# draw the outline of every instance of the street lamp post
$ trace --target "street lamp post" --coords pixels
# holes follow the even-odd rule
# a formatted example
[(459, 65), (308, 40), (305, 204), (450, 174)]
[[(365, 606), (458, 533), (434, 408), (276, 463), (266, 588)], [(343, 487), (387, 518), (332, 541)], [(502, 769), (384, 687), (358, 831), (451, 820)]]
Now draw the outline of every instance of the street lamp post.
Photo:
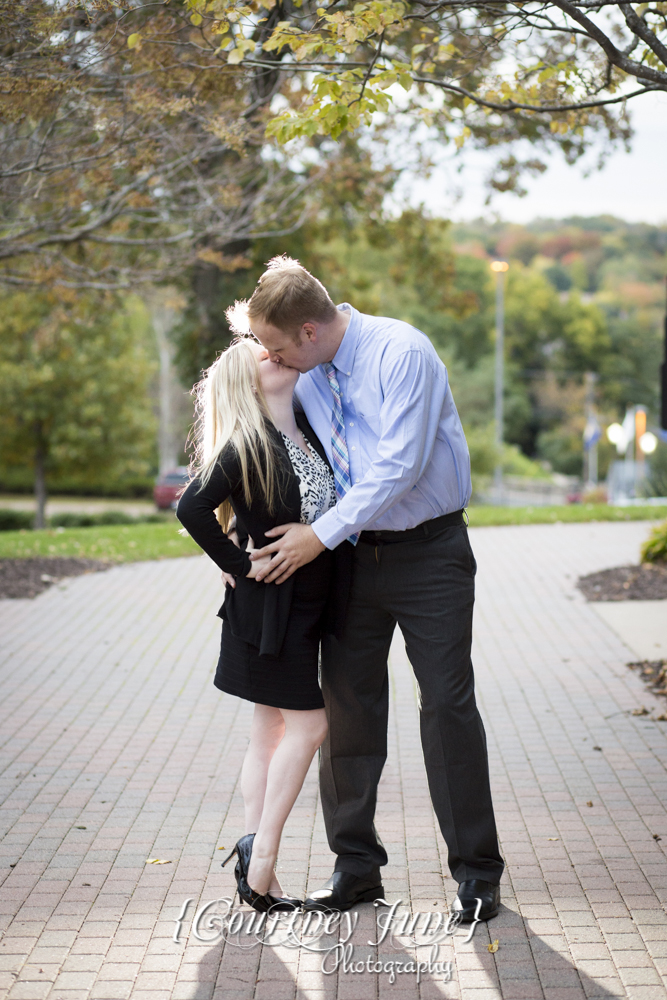
[(494, 487), (497, 505), (502, 503), (503, 487), (503, 472), (502, 465), (504, 418), (503, 402), (504, 388), (504, 278), (509, 266), (507, 262), (498, 260), (491, 263), (491, 269), (496, 275), (496, 309), (495, 372), (495, 406), (494, 410), (495, 424), (495, 440), (496, 462), (494, 474)]

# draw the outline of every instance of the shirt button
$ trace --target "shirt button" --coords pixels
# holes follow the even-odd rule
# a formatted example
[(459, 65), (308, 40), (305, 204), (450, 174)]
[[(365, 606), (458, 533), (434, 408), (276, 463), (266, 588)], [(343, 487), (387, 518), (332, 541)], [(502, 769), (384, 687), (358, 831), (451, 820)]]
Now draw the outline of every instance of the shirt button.
[(350, 426), (352, 427), (354, 426), (354, 422), (350, 421)]
[(356, 477), (355, 482), (358, 483), (360, 482), (360, 478), (358, 477)]
[(356, 450), (356, 447), (355, 446), (351, 446), (351, 450), (354, 451)]

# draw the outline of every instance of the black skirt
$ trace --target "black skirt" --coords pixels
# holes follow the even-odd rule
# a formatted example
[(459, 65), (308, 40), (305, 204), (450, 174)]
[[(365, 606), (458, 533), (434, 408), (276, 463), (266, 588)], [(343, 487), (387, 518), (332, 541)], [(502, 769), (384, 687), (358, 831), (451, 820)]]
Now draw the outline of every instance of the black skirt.
[(310, 563), (296, 571), (291, 606), (284, 640), (278, 656), (260, 655), (258, 647), (233, 634), (228, 621), (223, 621), (220, 656), (213, 684), (220, 690), (252, 702), (278, 708), (300, 710), (310, 710), (324, 707), (318, 676), (319, 648), (322, 628), (330, 592), (333, 554), (328, 549)]

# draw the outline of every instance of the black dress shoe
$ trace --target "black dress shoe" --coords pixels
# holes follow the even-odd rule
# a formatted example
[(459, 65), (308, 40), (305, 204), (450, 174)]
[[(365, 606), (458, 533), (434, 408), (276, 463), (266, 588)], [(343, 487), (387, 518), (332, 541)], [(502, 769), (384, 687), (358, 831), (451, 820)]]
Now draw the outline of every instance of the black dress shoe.
[(332, 876), (321, 889), (316, 890), (304, 901), (304, 910), (309, 911), (315, 911), (328, 912), (333, 910), (346, 911), (358, 903), (369, 902), (384, 898), (384, 890), (382, 884), (374, 877), (361, 877), (345, 872), (334, 872)]
[[(460, 883), (457, 896), (452, 905), (453, 912), (461, 913), (461, 923), (472, 923), (475, 919), (486, 921), (497, 915), (500, 903), (500, 886), (481, 879), (470, 879)], [(480, 899), (481, 905), (477, 913)]]

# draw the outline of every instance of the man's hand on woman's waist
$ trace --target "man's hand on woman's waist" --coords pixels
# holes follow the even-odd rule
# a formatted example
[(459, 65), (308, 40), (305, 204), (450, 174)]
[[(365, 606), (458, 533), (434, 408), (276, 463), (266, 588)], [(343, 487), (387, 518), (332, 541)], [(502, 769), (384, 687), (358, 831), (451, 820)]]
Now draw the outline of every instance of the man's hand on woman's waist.
[(267, 537), (276, 537), (276, 541), (251, 553), (250, 557), (253, 562), (271, 555), (271, 561), (257, 572), (255, 579), (259, 581), (281, 583), (288, 579), (297, 569), (315, 559), (325, 548), (313, 530), (312, 526), (299, 523), (290, 523), (278, 526), (265, 532)]

